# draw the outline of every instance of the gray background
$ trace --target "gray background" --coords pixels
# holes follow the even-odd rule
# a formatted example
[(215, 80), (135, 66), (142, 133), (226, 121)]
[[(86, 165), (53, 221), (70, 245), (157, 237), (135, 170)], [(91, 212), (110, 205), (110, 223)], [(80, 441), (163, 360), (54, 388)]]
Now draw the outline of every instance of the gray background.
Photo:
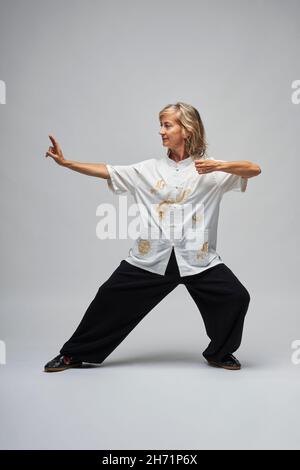
[[(291, 103), (292, 82), (299, 78), (300, 0), (152, 1), (32, 1), (1, 0), (0, 20), (1, 78), (7, 85), (7, 103), (0, 106), (1, 132), (1, 340), (6, 342), (7, 354), (6, 365), (1, 365), (1, 449), (211, 449), (299, 448), (299, 366), (291, 362), (291, 341), (300, 338), (297, 264), (299, 235), (298, 220), (299, 124), (300, 106)], [(150, 158), (159, 158), (164, 152), (159, 135), (158, 112), (167, 104), (181, 100), (197, 107), (204, 121), (211, 157), (227, 160), (249, 160), (261, 165), (262, 175), (249, 179), (246, 193), (228, 192), (221, 203), (217, 251), (251, 294), (242, 343), (236, 354), (242, 363), (242, 371), (234, 372), (208, 367), (201, 355), (208, 343), (200, 313), (183, 286), (179, 286), (148, 315), (102, 365), (56, 374), (44, 374), (43, 367), (73, 332), (98, 289), (127, 254), (133, 240), (99, 240), (96, 235), (96, 207), (106, 201), (118, 206), (118, 197), (109, 192), (106, 181), (61, 168), (44, 155), (50, 144), (47, 134), (54, 134), (69, 160), (127, 164)]]

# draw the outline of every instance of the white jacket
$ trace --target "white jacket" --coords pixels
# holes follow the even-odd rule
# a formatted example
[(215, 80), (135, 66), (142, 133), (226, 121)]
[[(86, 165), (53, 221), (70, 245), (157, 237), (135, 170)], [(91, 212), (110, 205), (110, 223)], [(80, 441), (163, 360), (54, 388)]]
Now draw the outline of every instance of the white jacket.
[[(140, 231), (139, 235), (125, 260), (131, 264), (157, 274), (164, 275), (173, 246), (175, 253), (181, 277), (196, 274), (223, 262), (216, 250), (217, 240), (217, 232), (220, 202), (224, 193), (231, 190), (245, 192), (247, 185), (248, 179), (227, 172), (217, 171), (205, 174), (199, 174), (196, 170), (193, 158), (189, 157), (177, 163), (164, 154), (163, 158), (146, 160), (129, 165), (106, 165), (110, 176), (107, 180), (108, 187), (116, 194), (131, 193), (140, 210)], [(210, 157), (207, 159), (216, 160)]]

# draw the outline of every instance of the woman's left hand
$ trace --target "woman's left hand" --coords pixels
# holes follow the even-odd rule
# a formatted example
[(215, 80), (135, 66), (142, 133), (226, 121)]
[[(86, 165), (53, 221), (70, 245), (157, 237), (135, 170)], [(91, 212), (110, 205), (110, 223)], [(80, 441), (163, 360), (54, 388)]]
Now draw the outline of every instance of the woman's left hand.
[(218, 171), (220, 168), (220, 162), (213, 160), (208, 160), (210, 159), (205, 160), (201, 159), (197, 159), (199, 160), (195, 160), (195, 167), (197, 171), (199, 174), (208, 173), (215, 171)]

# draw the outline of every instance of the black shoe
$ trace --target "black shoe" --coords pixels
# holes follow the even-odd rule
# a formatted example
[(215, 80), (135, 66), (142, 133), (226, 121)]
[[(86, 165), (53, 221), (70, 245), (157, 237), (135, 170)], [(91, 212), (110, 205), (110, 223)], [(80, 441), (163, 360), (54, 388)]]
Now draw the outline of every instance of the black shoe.
[(68, 356), (60, 354), (50, 361), (45, 365), (44, 370), (46, 372), (55, 372), (62, 371), (69, 368), (80, 367), (82, 366), (82, 361), (79, 361), (79, 360), (69, 356)]
[(237, 370), (241, 369), (241, 365), (239, 361), (231, 354), (227, 354), (219, 361), (208, 359), (207, 360), (210, 366), (219, 367), (231, 370)]

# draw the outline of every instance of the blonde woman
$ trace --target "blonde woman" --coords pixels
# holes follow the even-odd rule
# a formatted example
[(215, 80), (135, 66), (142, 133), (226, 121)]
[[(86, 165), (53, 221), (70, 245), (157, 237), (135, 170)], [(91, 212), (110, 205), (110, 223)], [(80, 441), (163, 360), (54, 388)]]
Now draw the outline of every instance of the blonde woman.
[(115, 194), (132, 194), (136, 203), (145, 210), (140, 211), (141, 231), (128, 254), (110, 276), (99, 288), (77, 328), (68, 341), (61, 348), (59, 354), (44, 366), (45, 372), (54, 372), (82, 366), (83, 362), (102, 363), (133, 329), (160, 301), (180, 284), (185, 286), (195, 302), (203, 319), (210, 342), (202, 354), (209, 365), (237, 371), (242, 366), (233, 353), (240, 347), (244, 322), (251, 295), (216, 252), (219, 207), (223, 194), (230, 190), (245, 192), (249, 178), (259, 175), (262, 171), (257, 164), (249, 161), (235, 161), (217, 160), (207, 155), (207, 145), (204, 127), (199, 112), (191, 105), (181, 102), (165, 106), (159, 113), (161, 143), (168, 150), (162, 157), (145, 160), (129, 165), (112, 165), (108, 163), (82, 163), (65, 159), (60, 146), (53, 136), (49, 136), (52, 144), (46, 153), (59, 165), (84, 174), (106, 179), (108, 187)]

